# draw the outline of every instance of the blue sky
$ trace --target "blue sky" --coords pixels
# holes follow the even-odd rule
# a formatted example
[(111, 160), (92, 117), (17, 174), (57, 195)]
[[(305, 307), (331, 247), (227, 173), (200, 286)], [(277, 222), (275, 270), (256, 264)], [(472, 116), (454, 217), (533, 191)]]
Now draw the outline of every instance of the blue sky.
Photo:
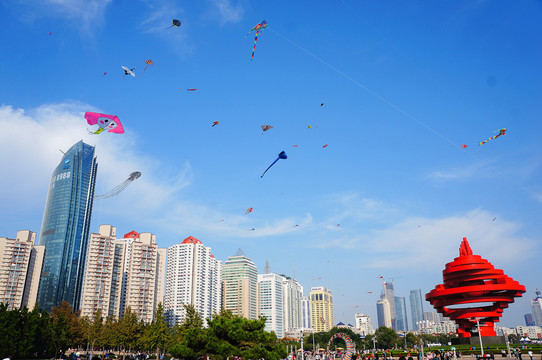
[[(394, 281), (397, 296), (408, 296), (411, 289), (420, 288), (424, 294), (441, 282), (444, 265), (458, 255), (460, 240), (466, 235), (473, 250), (526, 286), (528, 292), (505, 311), (501, 325), (521, 325), (540, 280), (542, 193), (541, 49), (542, 7), (540, 1), (388, 1), (295, 1), (254, 2), (229, 0), (173, 1), (48, 0), (32, 1), (5, 0), (1, 3), (0, 64), (0, 169), (0, 236), (14, 237), (17, 230), (28, 229), (39, 233), (50, 176), (65, 150), (79, 140), (95, 145), (99, 164), (96, 193), (105, 193), (137, 170), (143, 175), (117, 197), (95, 201), (91, 230), (97, 232), (99, 224), (113, 224), (121, 235), (132, 230), (155, 233), (160, 247), (168, 247), (191, 235), (199, 239), (224, 261), (241, 247), (263, 273), (266, 258), (275, 272), (297, 277), (308, 295), (311, 286), (326, 286), (334, 292), (336, 321), (354, 323), (354, 312), (368, 313), (376, 324), (376, 303), (381, 287), (379, 275)], [(89, 135), (83, 115), (87, 110), (119, 115), (126, 134)], [(265, 18), (270, 26), (260, 33), (253, 62), (250, 58), (255, 34), (247, 31)], [(283, 149), (288, 154), (261, 178), (261, 174)], [(499, 128), (507, 128), (507, 134), (478, 147)], [(136, 67), (137, 78), (123, 77), (121, 66)], [(174, 18), (182, 21), (182, 27), (166, 29)], [(140, 78), (146, 59), (154, 60)], [(262, 135), (261, 124), (275, 127)], [(243, 214), (251, 206), (255, 212)]]

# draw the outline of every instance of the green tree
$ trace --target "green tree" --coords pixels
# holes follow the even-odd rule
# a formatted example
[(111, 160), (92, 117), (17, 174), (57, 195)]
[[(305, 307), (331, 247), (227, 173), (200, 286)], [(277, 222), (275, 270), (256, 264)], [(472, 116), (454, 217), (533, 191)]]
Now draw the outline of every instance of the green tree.
[(160, 350), (165, 350), (169, 345), (171, 341), (171, 332), (169, 327), (164, 317), (164, 311), (161, 303), (159, 303), (155, 312), (155, 316), (153, 321), (150, 325), (146, 327), (145, 332), (143, 338), (143, 342), (151, 349), (156, 349), (156, 360), (160, 359), (159, 358)]
[(119, 320), (117, 324), (116, 329), (118, 339), (117, 344), (122, 348), (123, 354), (123, 360), (125, 360), (126, 350), (134, 348), (138, 341), (141, 333), (141, 325), (138, 321), (136, 313), (131, 311), (131, 309), (128, 305), (125, 310), (123, 316)]
[(406, 335), (407, 348), (411, 348), (419, 344), (419, 338), (413, 333), (409, 332)]
[(375, 336), (377, 343), (377, 347), (385, 349), (390, 349), (394, 347), (397, 343), (399, 339), (398, 334), (392, 329), (384, 326), (380, 326), (375, 332)]
[(185, 305), (185, 318), (183, 322), (175, 326), (174, 331), (174, 345), (169, 350), (169, 351), (173, 357), (178, 357), (190, 360), (194, 359), (205, 354), (205, 335), (206, 329), (203, 328), (203, 321), (193, 305)]

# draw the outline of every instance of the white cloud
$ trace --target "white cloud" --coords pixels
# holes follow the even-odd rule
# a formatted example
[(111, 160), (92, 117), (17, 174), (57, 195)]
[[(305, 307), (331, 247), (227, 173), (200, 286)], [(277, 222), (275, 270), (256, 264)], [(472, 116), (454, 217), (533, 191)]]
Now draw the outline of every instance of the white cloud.
[(242, 18), (244, 14), (244, 8), (239, 0), (236, 5), (233, 5), (231, 0), (211, 0), (212, 5), (215, 10), (211, 12), (214, 16), (219, 18), (221, 24), (224, 24), (230, 22), (234, 23), (239, 22)]

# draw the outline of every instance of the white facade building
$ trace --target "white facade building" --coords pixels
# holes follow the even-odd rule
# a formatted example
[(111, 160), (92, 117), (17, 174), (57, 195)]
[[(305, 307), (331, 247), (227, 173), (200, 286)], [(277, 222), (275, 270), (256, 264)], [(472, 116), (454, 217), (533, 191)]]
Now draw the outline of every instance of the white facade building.
[(222, 290), (221, 281), (222, 263), (211, 254), (211, 248), (203, 245), (201, 241), (193, 237), (189, 236), (180, 243), (169, 247), (167, 251), (167, 264), (164, 307), (167, 322), (172, 326), (183, 322), (186, 316), (185, 305), (192, 305), (204, 320), (221, 311), (221, 294)]
[(303, 288), (297, 280), (287, 277), (283, 275), (282, 288), (283, 286), (283, 295), (284, 323), (283, 327), (285, 331), (294, 331), (303, 327), (302, 310), (302, 305), (301, 301), (303, 296)]
[(374, 333), (370, 317), (368, 315), (360, 313), (356, 313), (355, 316), (355, 327), (360, 335), (364, 336), (369, 335)]
[(517, 326), (514, 330), (517, 335), (522, 337), (524, 338), (528, 338), (532, 340), (541, 340), (542, 338), (542, 328), (539, 326)]
[(285, 322), (284, 303), (283, 283), (286, 279), (282, 276), (274, 273), (268, 273), (266, 274), (258, 274), (258, 282), (259, 314), (266, 317), (265, 331), (274, 331), (278, 339), (284, 337), (284, 326)]
[(383, 297), (377, 301), (377, 311), (378, 323), (378, 327), (384, 326), (390, 328), (392, 327), (392, 319), (391, 314), (390, 303), (387, 298)]
[(302, 314), (302, 328), (305, 329), (312, 329), (311, 322), (311, 307), (309, 297), (303, 296), (301, 300)]

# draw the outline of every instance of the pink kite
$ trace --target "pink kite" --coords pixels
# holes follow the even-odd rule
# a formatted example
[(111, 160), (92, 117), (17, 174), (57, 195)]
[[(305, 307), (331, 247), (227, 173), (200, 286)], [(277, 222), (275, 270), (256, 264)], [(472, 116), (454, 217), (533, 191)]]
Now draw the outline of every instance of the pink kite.
[(90, 112), (86, 112), (84, 117), (89, 125), (98, 125), (99, 129), (94, 132), (88, 131), (92, 134), (99, 134), (106, 129), (109, 132), (121, 134), (124, 133), (123, 127), (118, 117), (114, 115), (103, 114), (99, 113)]
[(248, 214), (253, 212), (253, 208), (251, 207), (249, 207), (245, 212), (245, 214)]

